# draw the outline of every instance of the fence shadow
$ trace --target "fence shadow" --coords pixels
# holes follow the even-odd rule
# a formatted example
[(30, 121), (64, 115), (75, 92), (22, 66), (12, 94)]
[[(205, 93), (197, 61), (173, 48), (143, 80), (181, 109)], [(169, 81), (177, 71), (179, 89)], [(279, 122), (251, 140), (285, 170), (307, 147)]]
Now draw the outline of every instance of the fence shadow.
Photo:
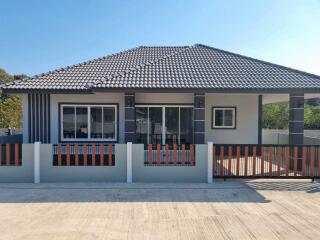
[(262, 180), (264, 181), (246, 181), (248, 182), (246, 184), (250, 187), (255, 190), (260, 190), (281, 191), (302, 191), (308, 193), (319, 193), (320, 191), (320, 183), (316, 181), (315, 182), (311, 182), (291, 181), (268, 181)]
[(124, 202), (179, 202), (183, 203), (192, 202), (210, 203), (214, 202), (233, 203), (265, 203), (269, 202), (264, 196), (259, 193), (242, 181), (236, 183), (232, 183), (220, 181), (219, 183), (208, 185), (210, 184), (168, 184), (164, 183), (158, 184), (133, 184), (129, 185), (125, 184), (75, 184), (66, 183), (56, 184), (42, 184), (38, 185), (26, 184), (0, 184), (0, 203), (39, 203), (84, 202), (105, 202), (109, 203)]

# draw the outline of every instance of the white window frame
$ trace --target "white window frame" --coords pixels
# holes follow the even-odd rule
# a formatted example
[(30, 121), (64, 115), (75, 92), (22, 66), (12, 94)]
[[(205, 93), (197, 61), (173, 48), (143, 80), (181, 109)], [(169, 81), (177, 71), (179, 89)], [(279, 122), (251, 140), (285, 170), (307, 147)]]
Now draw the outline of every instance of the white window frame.
[[(236, 107), (221, 107), (216, 106), (212, 107), (212, 128), (215, 129), (235, 129), (236, 127)], [(230, 126), (225, 126), (227, 125), (221, 126), (217, 126), (216, 123), (215, 119), (216, 115), (216, 110), (232, 110), (232, 125)]]
[[(84, 142), (88, 141), (93, 142), (113, 142), (117, 141), (118, 131), (118, 118), (117, 120), (118, 115), (118, 111), (117, 107), (119, 107), (115, 104), (60, 104), (60, 137), (61, 141), (68, 142)], [(63, 108), (65, 107), (73, 107), (76, 109), (76, 107), (85, 107), (87, 108), (87, 112), (88, 136), (87, 138), (64, 138), (63, 131)], [(93, 107), (102, 107), (102, 112), (104, 107), (113, 107), (115, 111), (114, 110), (115, 116), (115, 137), (111, 139), (112, 138), (91, 138), (91, 123), (90, 119), (91, 113), (91, 108)], [(103, 112), (102, 113), (102, 134), (103, 132)], [(76, 111), (75, 112), (75, 129), (76, 127)]]
[(146, 105), (138, 104), (134, 107), (138, 108), (139, 107), (143, 107), (147, 108), (147, 116), (148, 120), (147, 125), (147, 140), (148, 144), (150, 143), (150, 139), (149, 132), (150, 128), (149, 127), (150, 122), (149, 121), (149, 108), (156, 107), (162, 108), (162, 125), (161, 129), (162, 133), (162, 144), (165, 145), (166, 128), (165, 123), (165, 109), (167, 108), (174, 107), (178, 107), (179, 109), (179, 115), (178, 119), (179, 123), (178, 122), (179, 127), (178, 140), (178, 144), (180, 144), (180, 109), (183, 108), (190, 108), (194, 109), (194, 105)]

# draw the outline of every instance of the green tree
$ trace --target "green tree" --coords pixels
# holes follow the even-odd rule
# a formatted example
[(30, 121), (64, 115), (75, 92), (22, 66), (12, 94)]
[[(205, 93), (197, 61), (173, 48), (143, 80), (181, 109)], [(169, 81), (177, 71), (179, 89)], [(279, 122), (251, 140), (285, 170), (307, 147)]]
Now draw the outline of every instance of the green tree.
[[(22, 97), (20, 96), (16, 96), (3, 94), (0, 89), (0, 128), (6, 128), (10, 127), (15, 128), (21, 128), (22, 126)], [(16, 80), (19, 80), (24, 78), (28, 76), (25, 75), (13, 75), (13, 76), (9, 74), (4, 70), (0, 68), (0, 85), (3, 84)]]

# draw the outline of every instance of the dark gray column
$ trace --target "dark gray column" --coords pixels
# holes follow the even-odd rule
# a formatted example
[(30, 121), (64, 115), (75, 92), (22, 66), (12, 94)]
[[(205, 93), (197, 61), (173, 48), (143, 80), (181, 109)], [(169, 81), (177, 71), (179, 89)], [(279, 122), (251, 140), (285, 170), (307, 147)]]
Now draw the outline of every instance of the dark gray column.
[(125, 111), (125, 143), (130, 142), (131, 142), (135, 143), (136, 139), (135, 134), (135, 94), (133, 93), (125, 93), (125, 107), (124, 105)]
[(263, 97), (264, 96), (260, 95), (258, 97), (258, 144), (262, 144), (262, 113), (263, 111), (262, 112), (263, 105), (262, 100), (263, 102)]
[(205, 142), (205, 94), (203, 93), (195, 93), (194, 96), (194, 143), (197, 144), (204, 144)]
[(289, 144), (303, 144), (304, 140), (304, 94), (296, 94), (292, 93), (290, 94), (289, 105)]
[(35, 93), (33, 94), (28, 94), (28, 125), (29, 143), (33, 143), (37, 141), (44, 143), (51, 143), (50, 130), (50, 94), (45, 94)]

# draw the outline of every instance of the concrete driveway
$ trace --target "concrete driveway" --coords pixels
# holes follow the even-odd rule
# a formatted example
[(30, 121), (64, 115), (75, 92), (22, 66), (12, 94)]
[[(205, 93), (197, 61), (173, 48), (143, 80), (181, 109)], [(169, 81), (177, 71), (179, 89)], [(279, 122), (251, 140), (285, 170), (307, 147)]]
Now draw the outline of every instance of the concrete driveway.
[(295, 181), (289, 180), (229, 180), (225, 182), (218, 181), (211, 185), (205, 184), (61, 184), (0, 184), (0, 239), (8, 240), (13, 239), (65, 239), (69, 240), (92, 239), (227, 239), (320, 239), (320, 183), (312, 183), (308, 180)]

